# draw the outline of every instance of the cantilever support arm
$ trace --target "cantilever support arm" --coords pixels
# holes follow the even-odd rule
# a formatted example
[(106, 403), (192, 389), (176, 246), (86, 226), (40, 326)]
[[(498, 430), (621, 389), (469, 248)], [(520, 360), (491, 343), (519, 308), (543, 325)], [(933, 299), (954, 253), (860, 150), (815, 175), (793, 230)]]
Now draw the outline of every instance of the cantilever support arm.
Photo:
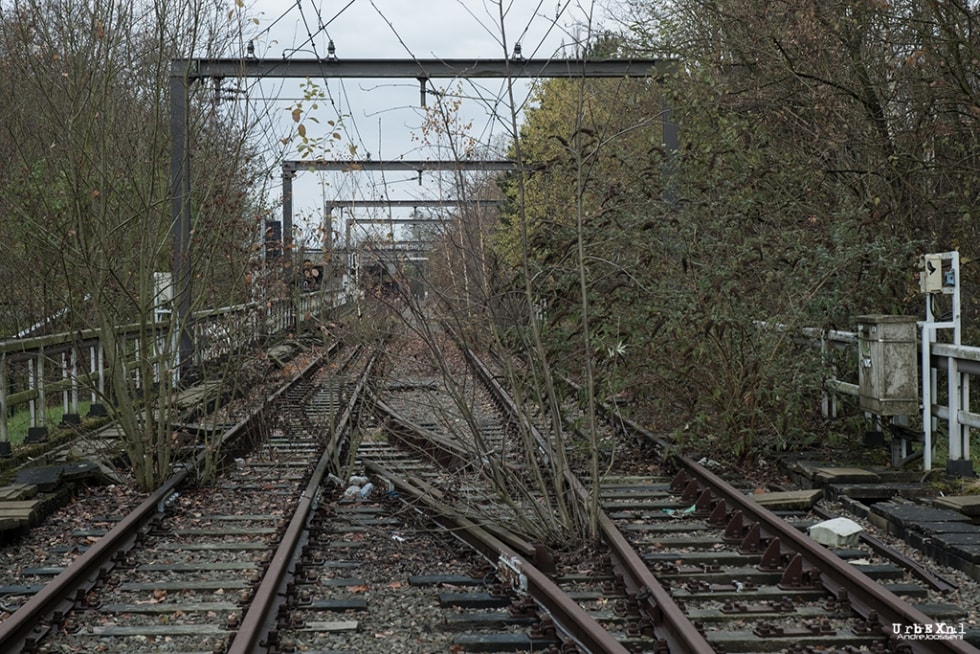
[(178, 330), (177, 375), (191, 363), (193, 354), (193, 341), (191, 335), (191, 281), (192, 277), (191, 262), (191, 212), (190, 195), (191, 191), (190, 156), (188, 145), (188, 124), (189, 102), (187, 90), (189, 79), (176, 64), (171, 72), (170, 85), (172, 151), (170, 173), (170, 185), (172, 216), (172, 280), (176, 313), (176, 326)]

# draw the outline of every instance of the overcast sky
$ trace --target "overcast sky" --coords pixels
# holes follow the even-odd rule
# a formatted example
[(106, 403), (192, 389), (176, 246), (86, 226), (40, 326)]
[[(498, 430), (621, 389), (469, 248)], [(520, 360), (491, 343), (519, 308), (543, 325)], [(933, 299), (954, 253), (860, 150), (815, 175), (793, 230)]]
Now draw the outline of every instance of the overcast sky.
[[(510, 0), (506, 5), (502, 29), (498, 5), (486, 0), (299, 0), (293, 2), (258, 0), (247, 9), (256, 19), (253, 38), (257, 57), (326, 57), (331, 40), (338, 58), (502, 58), (519, 42), (524, 57), (561, 57), (574, 51), (575, 43), (587, 37), (586, 24), (599, 22), (599, 8), (590, 2), (570, 3), (564, 0)], [(341, 116), (341, 139), (333, 151), (321, 154), (328, 159), (350, 157), (349, 145), (355, 145), (357, 159), (369, 155), (374, 159), (438, 159), (446, 156), (420, 143), (423, 114), (419, 107), (419, 83), (415, 80), (314, 80), (325, 96), (315, 116), (319, 122), (303, 121), (313, 136), (327, 134), (327, 122)], [(436, 198), (444, 196), (435, 173), (424, 173), (422, 186), (415, 175), (390, 171), (385, 173), (299, 173), (294, 181), (294, 220), (298, 226), (321, 220), (323, 200)], [(437, 86), (464, 97), (459, 113), (461, 120), (474, 124), (469, 134), (486, 148), (503, 145), (510, 139), (509, 113), (502, 80), (483, 80), (477, 89), (465, 82), (455, 84), (450, 80), (431, 80)], [(265, 79), (250, 88), (255, 103), (275, 100), (273, 115), (280, 116), (267, 140), (270, 151), (281, 147), (277, 142), (292, 126), (288, 111), (303, 95), (297, 83)], [(362, 210), (364, 215), (377, 218), (405, 215), (409, 210)], [(518, 102), (526, 100), (529, 85), (521, 84)], [(286, 152), (286, 159), (300, 159), (296, 150)], [(281, 189), (274, 184), (274, 201), (278, 203)]]

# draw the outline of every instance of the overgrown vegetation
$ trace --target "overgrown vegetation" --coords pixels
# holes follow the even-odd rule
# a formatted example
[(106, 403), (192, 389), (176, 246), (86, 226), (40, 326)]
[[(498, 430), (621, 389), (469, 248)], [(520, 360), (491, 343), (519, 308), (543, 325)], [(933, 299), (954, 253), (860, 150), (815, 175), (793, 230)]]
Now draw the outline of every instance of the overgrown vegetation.
[[(243, 18), (212, 3), (187, 0), (152, 2), (17, 0), (0, 6), (0, 110), (4, 117), (0, 148), (6, 167), (0, 186), (0, 239), (5, 244), (0, 274), (4, 290), (0, 319), (5, 338), (39, 324), (47, 331), (102, 330), (108, 386), (102, 399), (126, 433), (126, 448), (140, 485), (150, 488), (168, 475), (175, 444), (171, 428), (177, 389), (171, 383), (175, 321), (161, 333), (156, 323), (170, 307), (160, 296), (155, 274), (170, 271), (173, 252), (170, 179), (171, 129), (169, 94), (172, 60), (177, 57), (218, 55), (227, 51)], [(249, 120), (222, 110), (214, 101), (224, 90), (196, 88), (187, 126), (194, 159), (192, 309), (228, 305), (247, 298), (244, 278), (250, 262), (257, 207), (252, 188), (258, 173), (247, 139)], [(121, 325), (137, 325), (125, 339), (113, 330)], [(218, 379), (234, 379), (234, 369), (217, 372)]]
[[(977, 81), (967, 61), (977, 56), (977, 7), (964, 3), (784, 3), (683, 0), (671, 3), (630, 2), (629, 32), (594, 40), (599, 53), (673, 58), (677, 71), (653, 83), (545, 81), (520, 133), (520, 153), (531, 172), (510, 177), (503, 187), (513, 201), (496, 239), (504, 277), (517, 289), (534, 280), (520, 314), (498, 313), (514, 343), (527, 347), (525, 324), (540, 314), (547, 359), (578, 379), (595, 374), (595, 395), (605, 399), (627, 391), (633, 412), (715, 457), (750, 459), (772, 449), (794, 449), (808, 444), (820, 426), (817, 411), (823, 370), (818, 350), (798, 346), (790, 336), (802, 327), (853, 329), (857, 315), (873, 313), (920, 314), (915, 271), (919, 253), (958, 249), (967, 260), (975, 258), (976, 221), (968, 220), (977, 197)], [(666, 105), (680, 127), (681, 147), (674, 153), (663, 146), (659, 116)], [(494, 289), (497, 299), (512, 296), (505, 284)]]
[[(518, 166), (501, 179), (453, 171), (444, 182), (462, 200), (505, 197), (500, 212), (465, 203), (417, 231), (433, 248), (399, 288), (410, 326), (428, 340), (437, 366), (444, 349), (421, 318), (445, 319), (470, 343), (519, 351), (520, 360), (505, 362), (511, 380), (550, 422), (555, 471), (570, 446), (561, 414), (564, 374), (580, 383), (588, 403), (616, 399), (641, 420), (718, 459), (749, 461), (770, 451), (806, 447), (823, 427), (816, 411), (826, 361), (794, 337), (801, 327), (850, 329), (862, 313), (920, 314), (914, 266), (920, 253), (959, 250), (967, 273), (961, 281), (967, 339), (977, 340), (978, 289), (968, 266), (977, 258), (980, 163), (979, 9), (975, 3), (724, 0), (621, 0), (610, 14), (623, 17), (620, 24), (582, 26), (583, 40), (564, 56), (660, 58), (674, 63), (644, 80), (541, 80), (524, 115), (508, 85), (510, 140), (502, 149)], [(67, 308), (71, 329), (139, 322), (142, 347), (150, 347), (156, 299), (152, 273), (170, 268), (169, 126), (166, 93), (171, 58), (241, 51), (241, 16), (195, 0), (148, 3), (16, 1), (0, 8), (0, 105), (5, 117), (0, 146), (9, 168), (0, 183), (3, 297), (0, 324), (10, 334)], [(195, 308), (243, 300), (258, 207), (249, 118), (223, 113), (219, 87), (195, 94), (190, 119), (195, 165), (194, 204)], [(173, 436), (159, 408), (172, 406), (167, 383), (155, 398), (131, 381), (153, 379), (152, 369), (129, 370), (121, 343), (107, 354), (115, 371), (111, 402), (129, 437), (129, 453), (147, 486), (168, 472)], [(471, 136), (451, 91), (435, 93), (418, 138), (450, 159), (495, 158)], [(295, 148), (307, 159), (326, 158), (340, 144), (340, 116), (328, 115), (319, 84), (310, 81), (293, 110)], [(545, 514), (578, 533), (594, 531), (590, 511), (544, 471), (535, 481)], [(586, 424), (595, 484), (600, 476), (596, 425)], [(231, 356), (216, 377), (234, 384), (243, 362)], [(680, 148), (665, 145), (665, 119), (680, 126)], [(501, 26), (502, 54), (511, 57), (511, 42)], [(461, 415), (470, 398), (459, 389)], [(505, 3), (493, 3), (504, 25)]]
[[(529, 403), (546, 411), (556, 466), (571, 441), (561, 421), (561, 374), (580, 382), (585, 400), (615, 400), (647, 424), (675, 435), (680, 445), (726, 462), (748, 462), (774, 451), (795, 450), (842, 436), (818, 414), (822, 381), (831, 371), (821, 352), (796, 338), (802, 327), (853, 329), (859, 314), (920, 314), (915, 262), (921, 253), (958, 249), (967, 262), (975, 258), (976, 222), (970, 220), (977, 197), (978, 86), (969, 62), (977, 57), (977, 7), (963, 3), (785, 3), (682, 0), (666, 4), (635, 0), (618, 6), (625, 23), (590, 35), (581, 56), (670, 58), (674, 71), (648, 80), (545, 80), (538, 83), (535, 100), (519, 127), (515, 113), (508, 154), (519, 166), (498, 183), (507, 201), (497, 223), (462, 205), (442, 231), (441, 245), (424, 270), (429, 299), (415, 310), (448, 319), (471, 342), (515, 350), (522, 360), (509, 373)], [(536, 483), (566, 533), (590, 533), (589, 509), (548, 488), (545, 475)], [(450, 107), (431, 133), (460, 149)], [(665, 110), (682, 135), (677, 151), (665, 145)], [(594, 479), (599, 478), (596, 425), (588, 424)], [(486, 180), (466, 180), (464, 193), (486, 193)], [(964, 314), (968, 325), (977, 308), (972, 304)]]

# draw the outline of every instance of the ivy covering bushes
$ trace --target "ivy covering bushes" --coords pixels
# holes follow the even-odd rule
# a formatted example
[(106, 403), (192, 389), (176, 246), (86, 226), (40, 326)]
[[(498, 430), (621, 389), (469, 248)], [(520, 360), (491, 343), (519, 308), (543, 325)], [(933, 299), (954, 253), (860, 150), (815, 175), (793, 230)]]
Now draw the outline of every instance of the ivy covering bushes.
[[(543, 81), (513, 150), (527, 166), (502, 184), (511, 202), (494, 244), (515, 289), (533, 279), (523, 319), (539, 319), (547, 356), (573, 378), (592, 377), (598, 398), (632, 399), (631, 410), (664, 429), (697, 437), (691, 441), (716, 455), (750, 458), (768, 450), (802, 447), (820, 434), (819, 395), (828, 367), (818, 348), (806, 347), (795, 336), (803, 326), (854, 330), (858, 315), (878, 313), (920, 315), (917, 264), (919, 254), (957, 249), (966, 262), (976, 257), (978, 222), (974, 217), (980, 180), (980, 101), (976, 62), (980, 56), (979, 13), (974, 3), (731, 2), (681, 0), (671, 3), (632, 2), (624, 30), (595, 39), (592, 56), (642, 56), (674, 59), (674, 73), (655, 80)], [(663, 108), (681, 131), (677, 152), (663, 146)], [(964, 298), (974, 298), (970, 269), (965, 265)], [(977, 304), (968, 299), (964, 319), (969, 331)], [(509, 335), (519, 343), (526, 331), (510, 328)], [(502, 325), (515, 325), (514, 315), (504, 315)]]

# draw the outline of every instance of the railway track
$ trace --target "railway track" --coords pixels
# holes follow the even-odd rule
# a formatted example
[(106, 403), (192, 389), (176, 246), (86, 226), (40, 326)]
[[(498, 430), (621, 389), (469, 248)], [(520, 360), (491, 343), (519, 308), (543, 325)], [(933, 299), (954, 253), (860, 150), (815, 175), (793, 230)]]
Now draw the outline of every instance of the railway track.
[[(613, 492), (606, 505), (674, 597), (700, 626), (715, 649), (733, 651), (865, 648), (869, 650), (978, 652), (962, 638), (970, 607), (947, 604), (943, 598), (956, 587), (946, 579), (864, 533), (856, 543), (830, 547), (821, 546), (806, 535), (808, 527), (832, 516), (818, 506), (770, 511), (757, 502), (752, 488), (736, 488), (696, 461), (679, 455), (671, 459), (677, 471), (672, 477), (629, 479), (626, 493)], [(663, 447), (662, 443), (636, 425), (620, 419), (615, 424), (650, 446)], [(724, 625), (739, 625), (725, 633)], [(616, 480), (606, 477), (604, 487)]]
[[(542, 556), (542, 545), (526, 542), (517, 577), (527, 574), (533, 563), (544, 562), (555, 585), (568, 589), (560, 601), (557, 595), (536, 598), (565, 633), (581, 644), (601, 629), (612, 635), (624, 651), (744, 652), (765, 651), (880, 651), (977, 652), (976, 648), (962, 640), (958, 628), (967, 612), (960, 606), (917, 606), (916, 597), (925, 596), (924, 589), (902, 582), (907, 572), (893, 565), (856, 565), (872, 555), (865, 550), (832, 551), (808, 538), (803, 530), (817, 520), (807, 512), (778, 516), (752, 501), (751, 492), (734, 487), (694, 462), (681, 458), (682, 471), (672, 477), (655, 465), (643, 476), (612, 470), (599, 483), (602, 512), (599, 518), (603, 543), (589, 564), (579, 560), (565, 565), (566, 552)], [(447, 424), (420, 424), (421, 418), (400, 418), (394, 409), (389, 417), (394, 435), (415, 451), (435, 453), (444, 465), (462, 467), (472, 444), (450, 445), (459, 430), (456, 417)], [(495, 421), (487, 417), (486, 408), (513, 406), (490, 376), (485, 377), (488, 397), (471, 387), (473, 422), (489, 428), (478, 440), (493, 441), (492, 449), (508, 450), (500, 436), (513, 432), (521, 416), (501, 415)], [(450, 497), (468, 496), (463, 508), (492, 503), (491, 496), (458, 479), (433, 483), (418, 473), (402, 473), (377, 461), (371, 469), (419, 489), (453, 487)], [(451, 402), (432, 399), (441, 382), (435, 377), (425, 384), (397, 382), (399, 403), (409, 415), (423, 407), (448, 406)], [(569, 471), (563, 483), (586, 503), (589, 489)], [(582, 610), (557, 615), (553, 607), (572, 601)], [(488, 519), (498, 533), (507, 520)], [(503, 539), (521, 543), (520, 530)], [(539, 430), (538, 425), (524, 424), (523, 431)], [(591, 619), (577, 625), (583, 611)], [(934, 638), (909, 638), (924, 632)]]
[(492, 564), (481, 554), (456, 538), (453, 530), (437, 528), (428, 511), (410, 495), (394, 490), (392, 470), (378, 465), (381, 459), (399, 470), (436, 468), (423, 457), (415, 457), (382, 442), (361, 442), (353, 466), (364, 467), (365, 475), (355, 475), (347, 489), (337, 487), (319, 506), (302, 559), (296, 584), (280, 617), (281, 627), (277, 636), (278, 651), (353, 652), (382, 651), (388, 642), (395, 643), (393, 651), (420, 652), (490, 651), (541, 651), (558, 640), (544, 629), (535, 612), (515, 612), (516, 592), (503, 582)]
[[(111, 651), (245, 651), (269, 629), (268, 616), (276, 602), (275, 590), (285, 580), (284, 563), (296, 548), (317, 492), (334, 458), (324, 435), (345, 430), (344, 400), (364, 386), (352, 367), (338, 372), (315, 361), (272, 397), (268, 403), (230, 431), (224, 444), (229, 454), (245, 449), (215, 487), (193, 487), (192, 466), (183, 467), (134, 511), (116, 520), (107, 518), (113, 528), (88, 535), (91, 543), (66, 569), (23, 570), (24, 580), (43, 583), (0, 627), (1, 651), (57, 651), (80, 652)], [(344, 382), (326, 382), (327, 376), (345, 378)], [(256, 438), (257, 444), (240, 442)]]
[[(276, 398), (277, 419), (263, 412), (238, 428), (267, 438), (237, 459), (215, 489), (185, 487), (191, 468), (182, 471), (130, 515), (100, 518), (112, 528), (78, 535), (86, 544), (72, 565), (22, 571), (25, 590), (19, 609), (0, 624), (0, 652), (353, 652), (384, 651), (397, 641), (398, 651), (625, 652), (978, 652), (960, 639), (904, 638), (904, 628), (958, 624), (960, 607), (916, 606), (919, 593), (892, 565), (861, 566), (849, 562), (866, 551), (831, 551), (806, 538), (803, 529), (818, 518), (807, 512), (777, 515), (758, 506), (750, 495), (683, 457), (671, 459), (678, 472), (655, 459), (656, 446), (633, 452), (625, 446), (599, 480), (554, 464), (547, 427), (524, 417), (484, 365), (452, 352), (447, 341), (440, 364), (425, 369), (426, 358), (416, 351), (390, 364), (385, 383), (370, 399), (384, 428), (370, 429), (361, 401), (367, 396), (367, 376), (349, 367), (311, 367)], [(565, 538), (553, 522), (558, 506), (546, 487), (586, 507), (595, 491), (599, 539)], [(637, 430), (630, 443), (647, 438)]]

